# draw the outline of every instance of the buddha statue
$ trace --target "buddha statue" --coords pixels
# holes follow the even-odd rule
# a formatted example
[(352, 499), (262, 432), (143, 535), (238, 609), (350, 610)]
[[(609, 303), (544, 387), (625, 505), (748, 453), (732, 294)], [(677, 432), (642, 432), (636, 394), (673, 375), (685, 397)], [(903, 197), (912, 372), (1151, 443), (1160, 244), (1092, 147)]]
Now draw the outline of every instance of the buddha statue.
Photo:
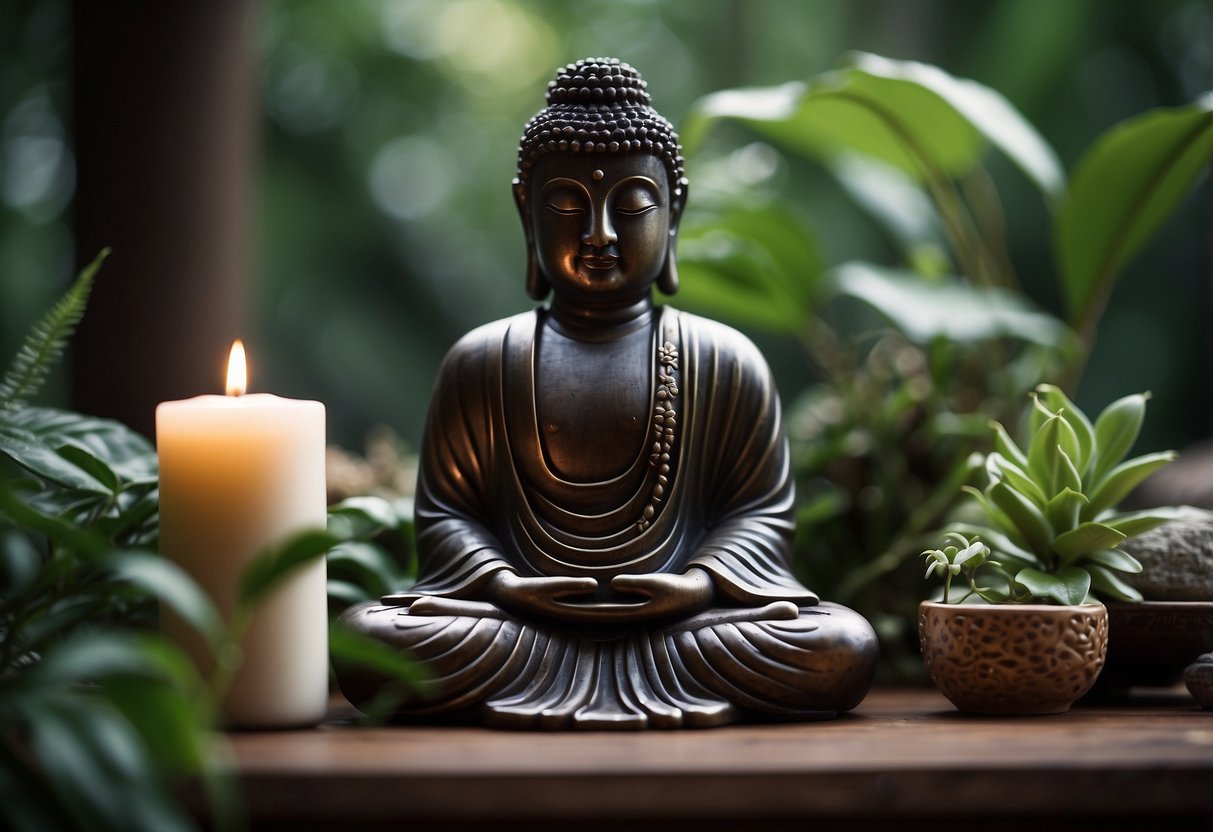
[[(516, 728), (623, 728), (713, 726), (745, 718), (824, 719), (855, 707), (870, 688), (876, 663), (876, 637), (864, 618), (842, 606), (822, 602), (789, 571), (794, 492), (777, 391), (763, 357), (747, 338), (725, 325), (653, 303), (653, 287), (670, 296), (678, 286), (674, 241), (688, 192), (677, 135), (651, 105), (645, 82), (628, 63), (589, 58), (561, 69), (547, 92), (548, 105), (528, 123), (521, 139), (514, 193), (527, 243), (526, 291), (544, 307), (473, 330), (450, 350), (439, 372), (425, 429), (416, 500), (419, 579), (408, 591), (346, 610), (344, 623), (413, 657), (429, 671), (428, 694), (402, 703), (398, 718), (445, 716)], [(372, 703), (386, 680), (363, 668), (341, 668), (338, 683), (354, 705)]]

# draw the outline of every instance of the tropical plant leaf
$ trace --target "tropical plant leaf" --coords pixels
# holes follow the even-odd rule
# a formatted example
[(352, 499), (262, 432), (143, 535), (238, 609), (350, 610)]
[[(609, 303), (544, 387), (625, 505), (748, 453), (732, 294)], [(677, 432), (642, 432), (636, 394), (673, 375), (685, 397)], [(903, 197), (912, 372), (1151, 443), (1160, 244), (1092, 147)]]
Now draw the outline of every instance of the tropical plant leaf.
[(1053, 572), (1045, 572), (1030, 568), (1021, 570), (1015, 577), (1015, 582), (1024, 588), (1034, 597), (1062, 605), (1075, 605), (1083, 603), (1091, 586), (1092, 579), (1087, 570), (1076, 567), (1066, 567)]
[(158, 469), (155, 449), (149, 441), (120, 422), (82, 415), (71, 411), (39, 407), (19, 407), (0, 412), (0, 432), (8, 428), (16, 430), (50, 448), (55, 449), (68, 445), (79, 448), (100, 460), (127, 484), (151, 485), (157, 483)]
[(252, 607), (291, 573), (320, 558), (345, 538), (321, 530), (308, 530), (298, 533), (282, 545), (264, 552), (255, 557), (242, 574), (237, 595), (238, 604), (248, 607)]
[(84, 313), (95, 275), (110, 252), (106, 247), (81, 271), (71, 287), (31, 329), (0, 384), (0, 408), (13, 407), (21, 404), (36, 394), (45, 380), (50, 369), (59, 358)]
[(997, 289), (973, 287), (957, 279), (926, 280), (914, 273), (861, 262), (848, 262), (830, 271), (830, 280), (840, 294), (860, 300), (875, 309), (915, 343), (928, 344), (941, 337), (955, 343), (981, 343), (1000, 338), (1009, 338), (1059, 350), (1066, 348), (1070, 334), (1063, 323), (1034, 307), (1020, 295)]
[(225, 625), (209, 596), (178, 566), (161, 555), (132, 551), (118, 551), (109, 555), (107, 561), (116, 578), (136, 586), (148, 593), (170, 608), (207, 640), (212, 649), (217, 648), (225, 637)]
[(359, 496), (346, 499), (328, 508), (328, 522), (330, 530), (344, 537), (370, 538), (384, 530), (396, 528), (400, 522), (400, 518), (390, 502), (380, 497), (372, 496)]
[(1191, 105), (1172, 109), (1157, 109), (1129, 119), (1102, 136), (1078, 164), (1057, 221), (1055, 243), (1064, 290), (1073, 324), (1081, 331), (1092, 327), (1105, 303), (1117, 275), (1163, 222), (1213, 156), (1213, 92)]
[(856, 152), (882, 160), (920, 178), (937, 171), (957, 177), (976, 168), (988, 139), (1010, 157), (1047, 194), (1056, 198), (1064, 186), (1064, 175), (1053, 151), (1002, 95), (973, 81), (958, 79), (935, 67), (912, 62), (896, 61), (865, 53), (849, 55), (849, 66), (825, 75), (810, 84), (795, 82), (776, 87), (722, 91), (702, 98), (684, 126), (683, 140), (690, 153), (712, 121), (725, 118), (741, 121), (780, 144), (808, 154), (829, 157), (843, 151)]
[(31, 473), (42, 479), (66, 488), (108, 495), (113, 491), (91, 473), (59, 453), (34, 436), (25, 431), (0, 424), (0, 453)]

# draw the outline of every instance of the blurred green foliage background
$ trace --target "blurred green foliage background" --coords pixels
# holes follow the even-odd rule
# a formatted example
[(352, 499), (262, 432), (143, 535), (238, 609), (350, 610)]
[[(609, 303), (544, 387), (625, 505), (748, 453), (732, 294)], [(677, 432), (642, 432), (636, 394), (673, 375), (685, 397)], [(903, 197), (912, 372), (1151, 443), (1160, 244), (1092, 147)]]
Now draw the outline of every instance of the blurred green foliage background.
[[(418, 438), (434, 370), (447, 346), (475, 324), (528, 308), (522, 288), (523, 240), (508, 189), (520, 127), (541, 105), (546, 82), (557, 65), (585, 55), (612, 54), (634, 63), (648, 78), (658, 108), (679, 126), (697, 99), (717, 89), (804, 79), (833, 67), (851, 49), (928, 62), (1001, 90), (1053, 144), (1067, 169), (1094, 137), (1118, 121), (1154, 106), (1185, 104), (1213, 83), (1213, 11), (1201, 0), (1065, 0), (804, 2), (764, 0), (526, 2), (522, 0), (276, 0), (261, 5), (252, 29), (262, 48), (263, 147), (261, 260), (252, 294), (260, 389), (323, 399), (329, 405), (333, 439), (356, 448), (374, 423), (391, 423), (409, 443)], [(0, 9), (0, 354), (11, 354), (22, 330), (66, 285), (72, 272), (70, 226), (72, 183), (69, 4), (63, 0), (5, 0)], [(1184, 204), (1122, 281), (1100, 329), (1098, 344), (1077, 395), (1080, 405), (1101, 403), (1133, 390), (1153, 389), (1153, 413), (1143, 445), (1179, 447), (1210, 432), (1210, 187), (1206, 181)], [(825, 263), (880, 259), (891, 244), (830, 177), (809, 164), (774, 160), (779, 188), (795, 195)], [(988, 163), (1006, 212), (1007, 244), (1028, 294), (1048, 310), (1060, 311), (1046, 219), (1038, 194), (999, 157)], [(814, 381), (813, 371), (791, 339), (768, 336), (741, 322), (768, 352), (787, 402)], [(697, 173), (753, 140), (740, 129), (719, 131), (688, 164), (694, 206)]]

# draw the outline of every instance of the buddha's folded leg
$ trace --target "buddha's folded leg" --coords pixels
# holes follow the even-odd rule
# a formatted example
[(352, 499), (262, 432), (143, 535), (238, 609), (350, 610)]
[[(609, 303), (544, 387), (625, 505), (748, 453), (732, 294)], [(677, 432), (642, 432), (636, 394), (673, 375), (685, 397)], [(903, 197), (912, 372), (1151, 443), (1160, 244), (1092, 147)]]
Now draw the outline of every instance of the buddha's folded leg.
[[(391, 704), (390, 710), (401, 716), (456, 712), (480, 704), (484, 699), (518, 677), (531, 659), (544, 636), (489, 605), (478, 605), (477, 614), (413, 614), (408, 607), (369, 602), (349, 608), (341, 615), (341, 623), (358, 633), (394, 648), (419, 663), (424, 677), (419, 689)], [(338, 665), (337, 680), (345, 697), (363, 712), (373, 711), (382, 704), (384, 694), (401, 688), (391, 677), (361, 665)]]
[(836, 604), (825, 603), (800, 609), (796, 618), (723, 621), (667, 634), (671, 656), (678, 664), (679, 675), (686, 674), (719, 697), (749, 710), (779, 715), (825, 718), (856, 707), (867, 693), (874, 678), (877, 655), (877, 637), (868, 622), (854, 611)]

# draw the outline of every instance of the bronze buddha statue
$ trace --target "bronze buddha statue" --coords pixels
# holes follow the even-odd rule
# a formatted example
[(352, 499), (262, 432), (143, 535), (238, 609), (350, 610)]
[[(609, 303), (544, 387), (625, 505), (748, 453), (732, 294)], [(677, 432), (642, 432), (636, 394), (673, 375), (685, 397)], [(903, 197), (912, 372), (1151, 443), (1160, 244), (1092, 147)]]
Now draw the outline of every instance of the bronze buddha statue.
[[(857, 706), (870, 687), (876, 663), (876, 637), (865, 619), (845, 607), (823, 603), (793, 577), (788, 562), (793, 529), (793, 483), (777, 393), (766, 362), (746, 337), (721, 324), (653, 303), (652, 285), (669, 295), (678, 289), (674, 240), (688, 192), (678, 140), (669, 123), (651, 108), (645, 83), (629, 64), (589, 58), (565, 67), (548, 87), (548, 105), (524, 128), (514, 191), (528, 246), (527, 291), (547, 306), (475, 329), (452, 347), (438, 375), (422, 447), (416, 507), (419, 578), (409, 591), (347, 610), (345, 623), (417, 658), (432, 675), (431, 696), (401, 705), (401, 718), (444, 714), (511, 728), (618, 728), (711, 726), (759, 714), (788, 719), (826, 719)], [(339, 669), (341, 689), (355, 705), (371, 703), (385, 680), (364, 669)]]

